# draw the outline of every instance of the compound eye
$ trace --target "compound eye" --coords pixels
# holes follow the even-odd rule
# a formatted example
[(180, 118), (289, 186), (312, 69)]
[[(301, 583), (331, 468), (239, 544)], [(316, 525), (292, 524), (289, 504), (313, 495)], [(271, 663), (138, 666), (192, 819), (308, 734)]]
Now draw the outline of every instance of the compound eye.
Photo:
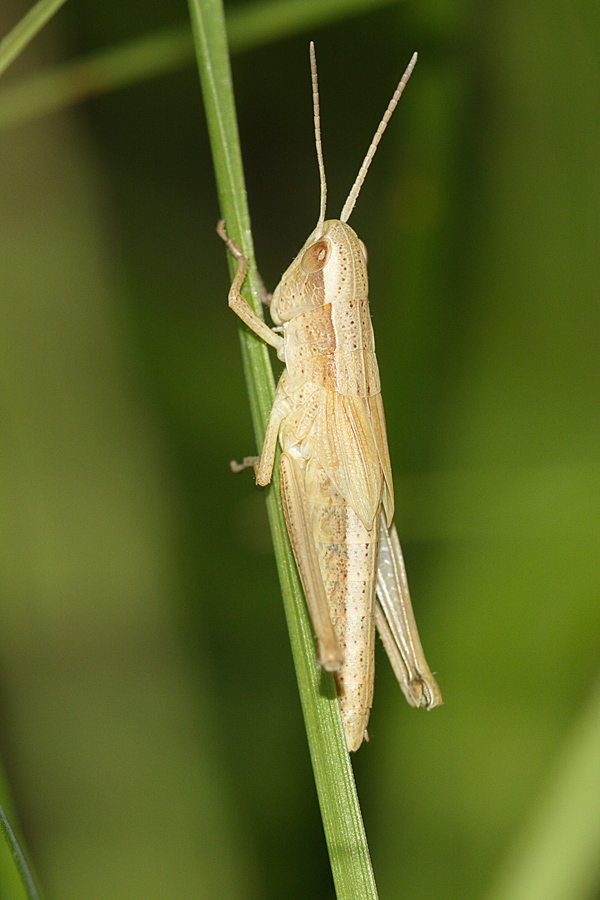
[(330, 246), (328, 241), (324, 240), (320, 240), (308, 248), (303, 255), (301, 262), (301, 267), (304, 272), (308, 274), (320, 271), (326, 265), (330, 252)]
[(365, 263), (368, 264), (368, 254), (366, 246), (361, 239), (360, 244), (363, 255)]

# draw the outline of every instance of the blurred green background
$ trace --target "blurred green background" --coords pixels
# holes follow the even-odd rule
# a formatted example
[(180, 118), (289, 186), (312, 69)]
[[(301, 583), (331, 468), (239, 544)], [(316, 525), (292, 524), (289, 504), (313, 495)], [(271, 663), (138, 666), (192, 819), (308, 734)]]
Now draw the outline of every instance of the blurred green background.
[[(380, 648), (369, 743), (353, 759), (381, 898), (429, 900), (520, 896), (502, 887), (551, 814), (547, 807), (595, 713), (600, 630), (600, 164), (600, 8), (596, 2), (403, 2), (388, 4), (234, 55), (233, 72), (257, 258), (265, 283), (272, 288), (313, 227), (318, 213), (318, 180), (313, 140), (307, 41), (316, 40), (330, 216), (338, 215), (383, 110), (413, 50), (420, 61), (378, 153), (351, 221), (369, 249), (372, 309), (396, 483), (397, 514), (423, 641), (446, 703), (429, 715), (408, 708)], [(187, 67), (0, 132), (0, 751), (16, 813), (48, 899), (331, 898), (333, 893), (261, 493), (248, 474), (234, 478), (228, 460), (254, 452), (223, 248), (215, 233), (218, 210), (197, 74), (191, 59)], [(127, 4), (113, 0), (72, 0), (3, 77), (0, 89), (53, 65), (187, 19), (182, 0)], [(593, 832), (583, 858), (558, 890), (555, 875), (541, 898), (600, 898), (600, 847)], [(573, 766), (574, 786), (600, 807), (600, 746), (592, 746), (592, 767)], [(24, 0), (4, 0), (0, 13), (2, 35), (30, 8)], [(577, 840), (576, 821), (558, 843)], [(1, 900), (19, 897), (6, 882)]]

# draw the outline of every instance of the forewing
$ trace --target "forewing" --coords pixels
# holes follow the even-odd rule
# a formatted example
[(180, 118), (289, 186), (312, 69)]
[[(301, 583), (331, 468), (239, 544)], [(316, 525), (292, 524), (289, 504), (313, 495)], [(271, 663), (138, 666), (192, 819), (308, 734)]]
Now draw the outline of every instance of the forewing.
[(313, 431), (314, 451), (319, 462), (335, 486), (337, 490), (359, 517), (366, 528), (371, 529), (380, 506), (383, 483), (382, 467), (370, 412), (369, 401), (363, 398), (343, 395), (325, 388)]
[(436, 681), (427, 664), (421, 644), (411, 603), (403, 557), (395, 526), (388, 529), (385, 514), (381, 513), (379, 555), (376, 589), (375, 621), (383, 643), (401, 688), (410, 705), (430, 709), (442, 704), (442, 696)]

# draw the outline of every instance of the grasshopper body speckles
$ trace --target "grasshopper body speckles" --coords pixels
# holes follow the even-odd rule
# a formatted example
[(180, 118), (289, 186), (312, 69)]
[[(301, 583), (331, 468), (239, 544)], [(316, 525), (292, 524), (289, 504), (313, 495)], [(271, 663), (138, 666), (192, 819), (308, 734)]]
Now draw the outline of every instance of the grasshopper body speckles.
[(316, 141), (321, 185), (321, 203), (318, 224), (282, 278), (272, 297), (271, 316), (278, 329), (269, 329), (251, 309), (239, 292), (246, 273), (246, 259), (219, 223), (219, 232), (239, 262), (229, 296), (230, 307), (261, 337), (275, 348), (286, 366), (278, 385), (260, 458), (254, 461), (257, 484), (266, 486), (271, 479), (278, 439), (282, 447), (280, 470), (285, 517), (318, 644), (319, 665), (334, 674), (348, 749), (357, 750), (365, 737), (373, 697), (374, 641), (376, 626), (408, 703), (430, 709), (442, 703), (440, 691), (425, 659), (412, 610), (400, 544), (393, 524), (394, 498), (385, 422), (368, 299), (367, 256), (365, 246), (347, 223), (376, 147), (416, 62), (415, 53), (389, 105), (338, 220), (325, 220), (326, 186), (321, 145), (319, 107), (315, 54), (311, 43), (311, 63)]

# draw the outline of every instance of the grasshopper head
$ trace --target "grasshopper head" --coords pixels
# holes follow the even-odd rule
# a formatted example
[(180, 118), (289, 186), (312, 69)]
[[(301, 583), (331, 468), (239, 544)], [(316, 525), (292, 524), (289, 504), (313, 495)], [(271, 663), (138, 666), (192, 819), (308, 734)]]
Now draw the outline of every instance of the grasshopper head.
[(274, 322), (279, 325), (308, 310), (341, 300), (368, 297), (367, 256), (365, 246), (350, 226), (339, 220), (327, 220), (311, 234), (299, 253), (282, 277), (273, 295), (271, 306), (271, 316)]

